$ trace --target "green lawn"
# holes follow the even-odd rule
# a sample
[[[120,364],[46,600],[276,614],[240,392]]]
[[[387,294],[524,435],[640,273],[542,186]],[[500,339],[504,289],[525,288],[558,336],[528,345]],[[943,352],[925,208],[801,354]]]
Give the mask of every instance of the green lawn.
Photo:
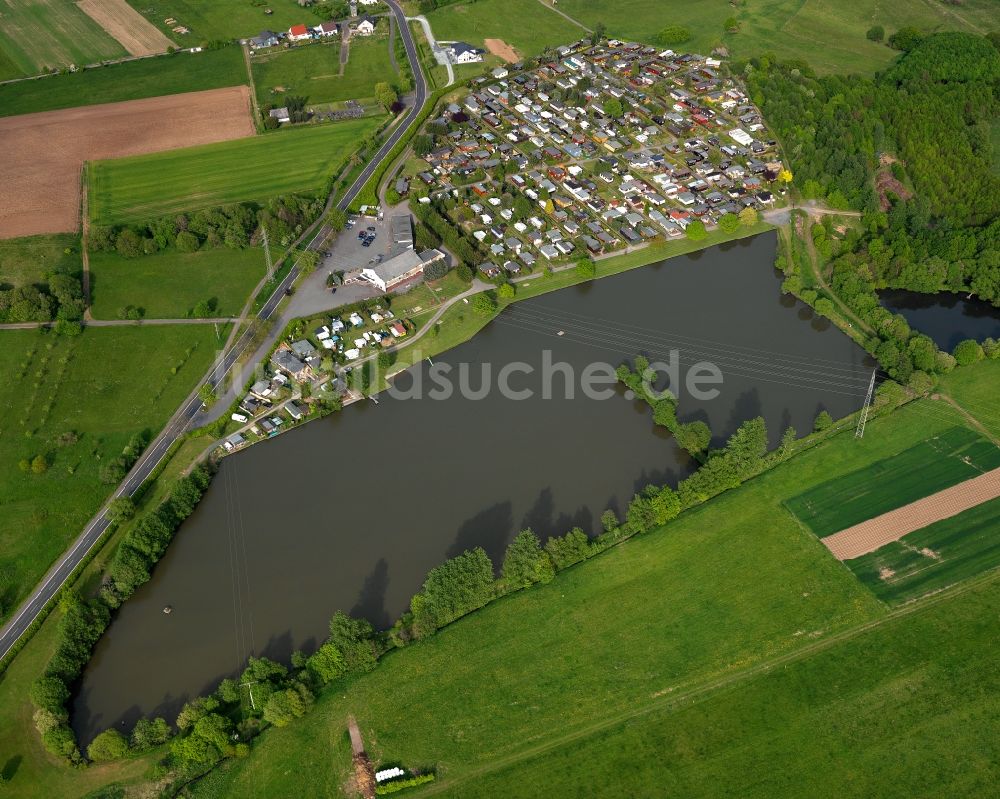
[[[543,6],[536,0],[479,0],[473,3],[461,3],[444,6],[426,15],[431,24],[435,38],[442,41],[460,40],[481,48],[486,38],[502,39],[514,47],[521,56],[537,55],[545,46],[556,46],[577,40],[586,33],[583,29]]]
[[[910,534],[869,554],[846,562],[847,567],[881,599],[890,604],[898,604],[942,588],[994,567],[1000,563],[1000,498],[982,504],[957,515]]]
[[[222,247],[194,253],[183,253],[173,250],[132,259],[124,259],[116,253],[94,253],[90,255],[93,316],[99,319],[115,319],[119,308],[131,305],[145,310],[145,318],[180,318],[190,316],[193,308],[200,302],[215,300],[212,316],[234,316],[241,311],[252,290],[265,274],[266,266],[263,251],[259,248],[236,250]]]
[[[8,73],[15,69],[22,75],[31,75],[50,70],[128,56],[125,49],[70,0],[0,0],[0,52],[4,53],[0,61],[0,69]],[[17,77],[17,74],[7,74],[3,77]]]
[[[91,220],[96,224],[113,224],[148,220],[156,217],[241,201],[260,201],[286,193],[314,194],[322,190],[331,176],[363,139],[379,125],[380,118],[364,119],[271,132],[260,136],[154,154],[93,163],[89,171]]]
[[[130,5],[168,36],[184,46],[191,46],[213,40],[227,40],[255,36],[265,29],[283,31],[296,24],[316,25],[320,20],[311,10],[302,8],[293,0],[275,0],[265,3],[254,3],[246,0],[130,0]],[[171,30],[178,25],[186,26],[191,32],[185,35],[176,34]],[[167,24],[165,19],[175,19],[177,23]],[[272,13],[266,14],[265,9],[270,9]]]
[[[669,25],[684,25],[692,34],[691,40],[674,49],[707,54],[717,46],[724,45],[734,59],[774,52],[779,58],[803,58],[822,73],[874,72],[887,66],[899,53],[883,45],[866,40],[865,33],[874,23],[884,26],[887,36],[903,25],[913,25],[927,32],[952,29],[984,34],[996,28],[996,5],[990,0],[966,0],[953,6],[938,0],[854,0],[848,3],[837,0],[753,0],[736,8],[726,0],[702,0],[696,3],[664,3],[659,0],[561,0],[556,7],[592,28],[601,21],[612,35],[655,43],[655,36]],[[725,33],[724,21],[735,16],[740,23],[739,33]]]
[[[19,287],[24,285],[44,283],[47,275],[52,272],[76,274],[82,270],[79,236],[73,234],[52,234],[12,239],[0,240],[0,288]]]
[[[904,450],[950,425],[908,407],[873,422],[861,442],[849,431],[825,441],[786,464],[682,516],[667,526],[557,576],[552,583],[509,597],[453,625],[431,639],[388,656],[373,673],[326,694],[308,717],[284,729],[267,731],[249,761],[234,763],[201,786],[198,796],[234,797],[254,790],[273,796],[338,796],[351,762],[343,724],[349,712],[356,715],[374,761],[436,767],[443,782],[462,782],[457,795],[505,796],[508,789],[480,786],[480,772],[518,759],[567,737],[589,735],[595,726],[653,709],[674,696],[736,675],[769,659],[786,656],[831,639],[843,631],[884,616],[885,610],[782,509],[783,501],[802,489],[880,461],[890,452]],[[607,775],[621,775],[629,751],[606,740],[592,767]],[[560,790],[546,784],[546,796],[604,796],[604,789]],[[649,781],[632,789],[632,796],[660,795]],[[533,792],[544,782],[534,781],[524,791]]]
[[[76,338],[64,338],[33,330],[0,332],[0,404],[5,409],[0,427],[0,557],[0,619],[5,619],[113,490],[99,481],[100,464],[116,458],[132,435],[144,429],[157,431],[197,383],[215,356],[217,343],[212,325],[166,327],[89,329]],[[49,469],[41,475],[21,472],[19,461],[44,455]]]
[[[338,42],[327,42],[298,47],[254,58],[252,65],[258,101],[262,106],[268,103],[282,105],[286,96],[306,97],[309,105],[333,103],[352,99],[363,100],[374,98],[374,85],[381,81],[397,87],[400,83],[400,78],[389,61],[388,40],[385,36],[371,38],[355,37],[349,45],[349,58],[344,74],[340,74],[340,48]]]
[[[222,49],[193,54],[187,52],[118,64],[32,81],[24,81],[0,86],[0,116],[6,116],[195,91],[247,84],[248,80],[242,54],[238,47],[227,47]]]
[[[510,799],[539,796],[539,785],[548,797],[661,797],[767,799],[813,797],[908,799],[912,797],[967,797],[993,795],[1000,776],[1000,738],[996,735],[1000,706],[1000,674],[995,665],[996,618],[1000,610],[1000,583],[996,579],[945,601],[924,603],[911,612],[800,660],[686,702],[666,702],[664,706],[522,760],[435,791],[412,792],[414,796],[500,796]]]
[[[952,486],[1000,466],[1000,448],[968,428],[954,427],[905,450],[856,472],[828,481],[789,500],[786,506],[819,537],[826,536]]]

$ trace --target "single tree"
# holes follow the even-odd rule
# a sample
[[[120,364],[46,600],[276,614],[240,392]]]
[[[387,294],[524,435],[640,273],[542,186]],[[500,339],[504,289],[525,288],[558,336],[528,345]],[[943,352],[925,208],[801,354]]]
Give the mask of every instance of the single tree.
[[[707,236],[707,232],[704,223],[699,219],[695,219],[689,223],[685,231],[686,235],[690,240],[695,241],[704,240]]]
[[[815,432],[821,432],[829,428],[833,422],[831,415],[825,410],[823,410],[816,416],[813,427]]]

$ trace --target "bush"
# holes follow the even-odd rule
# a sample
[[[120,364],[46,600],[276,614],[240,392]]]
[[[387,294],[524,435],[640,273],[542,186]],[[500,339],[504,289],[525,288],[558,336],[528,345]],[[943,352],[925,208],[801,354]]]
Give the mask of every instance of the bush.
[[[734,233],[740,227],[740,219],[736,214],[730,213],[725,213],[720,219],[718,225],[722,231],[728,234]]]
[[[813,428],[815,432],[821,432],[831,427],[833,420],[829,412],[823,410],[815,417]]]
[[[953,351],[953,356],[957,365],[962,366],[970,365],[984,359],[984,351],[982,346],[976,340],[968,339],[957,344]]]
[[[472,301],[472,308],[478,314],[484,316],[489,316],[494,314],[497,310],[498,306],[496,300],[486,291],[475,296]]]
[[[434,773],[429,773],[385,782],[377,785],[375,791],[376,795],[384,795],[396,793],[405,789],[425,784],[433,781],[435,777]]]
[[[893,33],[888,39],[888,44],[895,49],[907,52],[913,49],[923,40],[924,36],[917,28],[910,26],[906,26]]]
[[[689,223],[685,231],[687,237],[693,241],[699,241],[705,239],[707,236],[707,232],[704,223],[699,219],[695,219]]]
[[[871,41],[876,42],[883,42],[885,33],[882,25],[875,25],[866,32],[866,38]]]
[[[682,44],[690,40],[692,35],[689,29],[679,25],[670,25],[665,28],[657,35],[656,40],[660,45],[671,46]]]
[[[120,759],[130,752],[128,743],[122,734],[116,729],[112,728],[98,735],[90,744],[87,749],[88,758],[96,762],[100,762]]]

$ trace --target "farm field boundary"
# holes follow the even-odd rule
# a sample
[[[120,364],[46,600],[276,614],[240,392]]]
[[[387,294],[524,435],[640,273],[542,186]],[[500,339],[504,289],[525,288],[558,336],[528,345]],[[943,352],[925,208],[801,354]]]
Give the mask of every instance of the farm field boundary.
[[[836,558],[846,560],[859,557],[874,551],[913,532],[950,518],[993,499],[1000,498],[1000,467],[979,476],[821,539]]]
[[[107,33],[118,42],[133,56],[144,56],[164,52],[174,44],[162,33],[123,0],[77,0],[76,6],[92,19]]]
[[[954,427],[858,471],[829,481],[788,500],[785,506],[818,537],[824,538],[950,487],[983,473],[1000,467],[1000,449],[969,428]]]
[[[18,116],[0,119],[0,138],[5,142],[5,191],[0,203],[0,238],[75,231],[79,227],[80,171],[85,161],[153,152],[253,135],[254,129],[249,110],[249,90],[244,85],[230,88]]]
[[[1000,499],[993,499],[948,519],[917,531],[861,557],[845,561],[845,565],[879,598],[891,606],[909,601],[933,591],[938,591],[1000,565]]]
[[[335,170],[363,139],[378,128],[383,118],[369,118],[276,131],[234,141],[143,156],[95,162],[89,170],[89,194],[91,222],[106,225],[144,221],[161,216],[243,201],[262,201],[278,195],[292,193],[308,194],[323,191]]]

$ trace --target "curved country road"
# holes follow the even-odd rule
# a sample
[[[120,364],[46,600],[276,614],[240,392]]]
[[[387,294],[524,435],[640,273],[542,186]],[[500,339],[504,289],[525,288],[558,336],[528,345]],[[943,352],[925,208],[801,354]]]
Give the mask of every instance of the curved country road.
[[[97,543],[110,524],[105,515],[106,504],[45,576],[42,581],[0,632],[0,658],[6,656],[77,567]],[[402,138],[417,118],[427,99],[427,88],[409,27],[397,0],[387,0],[400,32],[415,81],[415,96],[413,104],[402,121],[387,139],[338,203],[338,207],[346,209],[398,141]],[[197,417],[202,403],[196,389],[185,401],[145,452],[110,499],[133,495],[161,463],[170,449]],[[250,346],[252,334],[247,330],[216,363],[202,383],[208,383],[214,388],[223,383],[239,359]],[[293,266],[286,278],[281,282],[258,313],[257,318],[266,321],[271,317],[299,274],[298,266]],[[308,247],[313,248],[324,239],[328,231],[321,223]],[[332,205],[332,195],[327,206]]]

